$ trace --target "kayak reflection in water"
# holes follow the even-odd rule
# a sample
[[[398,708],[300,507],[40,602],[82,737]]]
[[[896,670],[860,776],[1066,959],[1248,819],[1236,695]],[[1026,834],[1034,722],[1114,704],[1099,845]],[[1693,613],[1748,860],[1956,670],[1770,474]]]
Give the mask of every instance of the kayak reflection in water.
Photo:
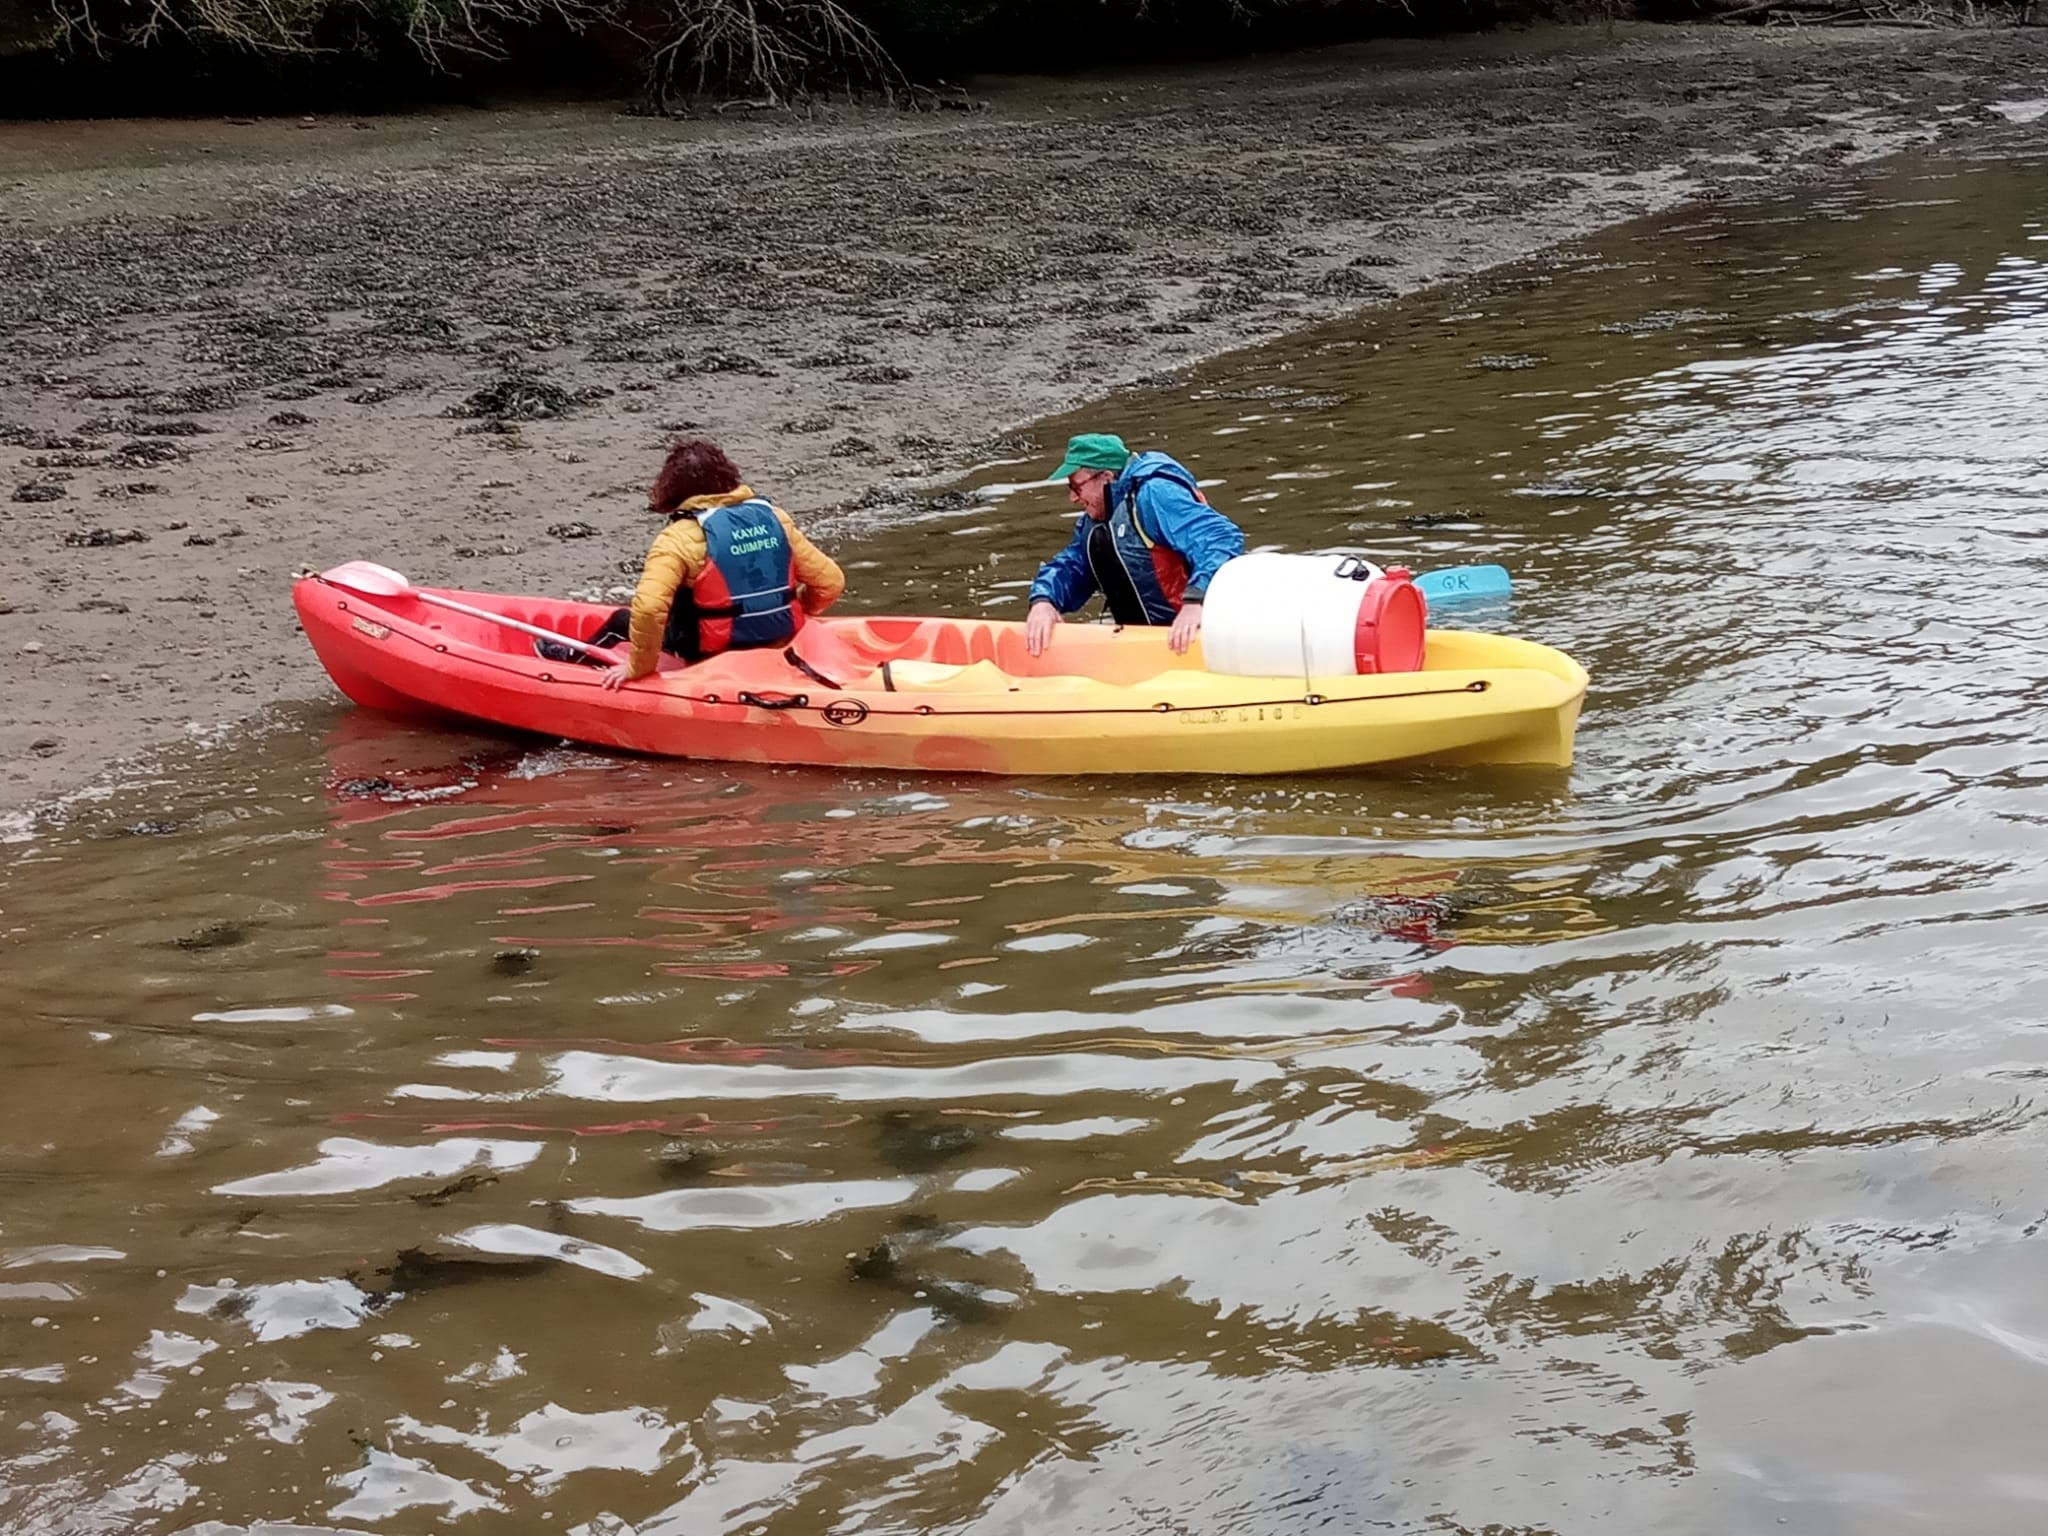
[[[1070,500],[1082,511],[1069,544],[1041,567],[1029,591],[1025,642],[1031,655],[1042,655],[1063,615],[1077,611],[1099,590],[1111,617],[1121,626],[1170,626],[1169,645],[1174,654],[1185,654],[1201,627],[1205,593],[1218,568],[1245,549],[1242,530],[1208,505],[1191,472],[1163,452],[1130,453],[1121,437],[1097,433],[1072,436],[1063,460],[1050,479],[1066,481]]]
[[[846,582],[840,567],[807,539],[786,513],[755,494],[726,453],[706,439],[687,439],[673,445],[649,493],[649,509],[669,519],[650,547],[630,606],[614,612],[590,639],[601,646],[630,640],[630,659],[605,671],[604,686],[612,689],[655,672],[661,652],[692,662],[730,650],[788,646],[806,617],[824,612],[842,593]],[[543,640],[535,648],[546,660],[582,660],[563,646]]]

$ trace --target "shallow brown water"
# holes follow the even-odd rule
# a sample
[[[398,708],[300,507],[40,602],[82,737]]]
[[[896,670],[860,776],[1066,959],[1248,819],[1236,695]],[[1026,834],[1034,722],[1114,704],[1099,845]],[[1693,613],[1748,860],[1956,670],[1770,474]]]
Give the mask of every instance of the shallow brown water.
[[[1474,616],[1569,648],[1596,678],[1572,774],[1419,772],[1310,782],[1117,785],[866,778],[650,763],[404,729],[321,707],[17,848],[0,901],[10,987],[0,1225],[0,1527],[25,1532],[425,1531],[708,1532],[2039,1531],[2048,1519],[2034,1426],[2048,1407],[2048,1167],[2039,1123],[2048,834],[2040,752],[2048,485],[2048,164],[1910,165],[1804,202],[1718,210],[1617,233],[1560,264],[1414,304],[1087,414],[1183,452],[1265,543],[1362,546],[1424,566],[1499,557],[1520,583],[1512,611]],[[1012,602],[1065,516],[1040,492],[931,517],[848,551],[873,608]]]

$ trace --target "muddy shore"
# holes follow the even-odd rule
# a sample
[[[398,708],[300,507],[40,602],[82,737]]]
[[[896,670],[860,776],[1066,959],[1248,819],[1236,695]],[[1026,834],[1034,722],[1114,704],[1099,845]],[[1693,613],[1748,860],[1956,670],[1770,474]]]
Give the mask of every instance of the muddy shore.
[[[701,427],[821,537],[976,464],[1030,452],[1014,425],[1206,356],[1535,252],[1593,228],[1686,201],[1778,187],[1911,146],[2013,135],[2016,103],[2048,93],[2048,40],[2031,33],[1586,31],[1326,51],[1278,61],[1067,82],[983,82],[965,109],[924,116],[841,106],[807,115],[660,122],[587,106],[384,119],[0,126],[0,486],[7,536],[0,557],[0,812],[34,808],[137,752],[228,727],[268,704],[327,687],[289,611],[290,572],[370,556],[449,585],[594,592],[623,580],[647,538],[642,490],[667,436]]]

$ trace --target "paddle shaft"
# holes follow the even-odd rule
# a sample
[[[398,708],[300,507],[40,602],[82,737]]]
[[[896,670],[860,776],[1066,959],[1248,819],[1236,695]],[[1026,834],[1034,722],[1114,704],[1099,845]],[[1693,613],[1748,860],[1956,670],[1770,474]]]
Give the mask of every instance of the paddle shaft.
[[[411,593],[423,602],[520,631],[535,637],[560,643],[610,664],[616,664],[618,658],[612,652],[535,625],[414,588]]]

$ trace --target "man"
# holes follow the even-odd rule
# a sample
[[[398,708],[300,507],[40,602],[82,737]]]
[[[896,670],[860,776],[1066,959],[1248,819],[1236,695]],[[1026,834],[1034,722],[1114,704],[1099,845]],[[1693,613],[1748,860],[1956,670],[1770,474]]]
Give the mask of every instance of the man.
[[[1170,626],[1169,645],[1174,654],[1185,653],[1201,627],[1204,594],[1219,567],[1244,549],[1243,532],[1206,503],[1191,472],[1168,456],[1154,451],[1133,455],[1119,436],[1083,433],[1070,439],[1064,460],[1050,479],[1067,481],[1070,500],[1082,511],[1069,544],[1041,567],[1030,590],[1025,636],[1030,655],[1042,655],[1063,615],[1077,611],[1099,590],[1118,625]]]

